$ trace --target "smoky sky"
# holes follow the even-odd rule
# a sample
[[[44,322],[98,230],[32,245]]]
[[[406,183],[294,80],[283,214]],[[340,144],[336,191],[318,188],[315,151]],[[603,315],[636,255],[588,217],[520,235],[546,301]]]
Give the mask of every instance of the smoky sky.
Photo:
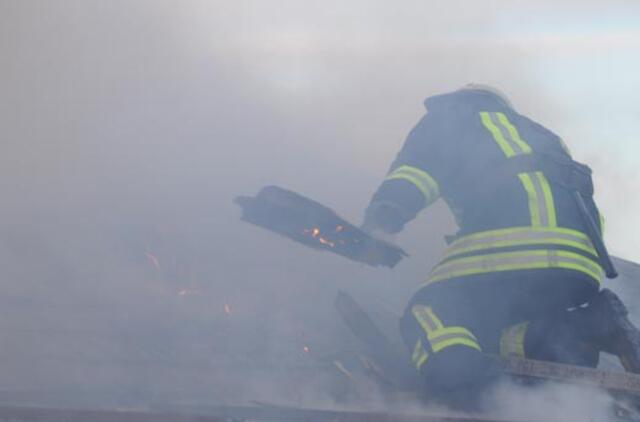
[[[3,294],[1,337],[10,344],[1,363],[10,390],[130,389],[189,397],[211,390],[259,395],[262,382],[248,382],[213,363],[232,359],[255,365],[309,360],[307,346],[317,358],[348,345],[348,335],[331,306],[337,290],[346,290],[392,315],[397,315],[445,246],[442,237],[457,230],[442,202],[427,211],[396,239],[412,256],[393,271],[370,268],[305,248],[241,222],[233,197],[257,192],[263,185],[278,184],[327,204],[355,224],[409,130],[425,111],[422,102],[426,96],[452,90],[468,82],[490,83],[507,92],[518,108],[540,120],[570,128],[571,103],[560,103],[543,90],[534,62],[541,52],[509,38],[514,16],[542,21],[551,7],[536,11],[522,2],[430,2],[198,1],[4,1],[0,2],[0,146],[0,194],[3,201],[0,253]],[[603,21],[615,21],[627,8],[621,2],[602,15]],[[571,13],[570,7],[560,7],[547,18],[556,24]],[[547,41],[540,46],[558,61],[563,51]],[[584,14],[596,14],[596,3],[581,2]]]

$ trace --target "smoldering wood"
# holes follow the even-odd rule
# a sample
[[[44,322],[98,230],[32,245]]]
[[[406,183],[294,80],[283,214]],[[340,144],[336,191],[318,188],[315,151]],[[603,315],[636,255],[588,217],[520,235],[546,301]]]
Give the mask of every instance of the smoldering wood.
[[[266,186],[255,197],[243,196],[238,197],[234,200],[242,209],[242,220],[246,221],[289,238],[314,249],[328,251],[358,262],[374,266],[394,267],[400,260],[408,255],[404,250],[387,242],[373,237],[339,216],[331,209],[319,203],[294,192],[275,186]]]

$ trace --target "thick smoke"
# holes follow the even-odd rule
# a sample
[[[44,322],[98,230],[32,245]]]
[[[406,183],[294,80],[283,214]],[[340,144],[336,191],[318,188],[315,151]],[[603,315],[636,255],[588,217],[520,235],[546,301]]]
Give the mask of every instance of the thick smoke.
[[[84,404],[215,403],[258,399],[306,403],[336,400],[316,366],[331,363],[334,354],[359,347],[332,309],[337,290],[347,290],[392,321],[445,246],[441,238],[457,229],[441,202],[428,211],[397,239],[413,256],[393,271],[372,269],[309,250],[239,221],[239,209],[231,202],[237,194],[252,194],[266,184],[279,184],[315,198],[356,223],[405,136],[423,112],[423,98],[474,81],[499,85],[523,111],[566,128],[568,111],[543,91],[531,64],[541,62],[539,53],[504,37],[514,10],[497,1],[494,8],[470,7],[470,3],[408,2],[396,7],[387,2],[133,1],[68,0],[51,2],[9,0],[0,4],[0,85],[3,95],[0,123],[3,150],[0,174],[3,211],[0,221],[1,320],[3,390],[7,400]],[[563,51],[550,45],[556,57]]]

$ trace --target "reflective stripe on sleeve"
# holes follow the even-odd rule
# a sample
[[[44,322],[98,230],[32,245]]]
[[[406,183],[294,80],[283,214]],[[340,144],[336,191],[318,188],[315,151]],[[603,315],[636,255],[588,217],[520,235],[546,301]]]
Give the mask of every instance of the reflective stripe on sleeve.
[[[433,312],[432,308],[421,305],[414,305],[412,308],[412,313],[423,329],[427,334],[431,333],[444,328],[443,324]]]
[[[436,181],[426,172],[416,167],[406,165],[402,165],[390,172],[385,180],[403,179],[411,183],[417,187],[423,195],[427,205],[431,204],[437,200],[440,194],[440,190]]]
[[[495,272],[532,269],[562,268],[579,271],[590,276],[599,283],[603,280],[603,270],[598,263],[579,254],[567,251],[555,250],[528,250],[526,251],[496,253],[460,258],[455,258],[440,264],[433,269],[426,284],[450,278],[471,275]]]
[[[485,127],[492,135],[495,141],[508,159],[516,155],[528,154],[532,152],[531,148],[525,141],[521,139],[516,127],[510,122],[504,113],[496,112],[480,112],[481,121]]]
[[[502,331],[500,342],[500,355],[504,357],[518,357],[525,358],[524,340],[528,326],[528,321],[508,327]]]
[[[597,257],[597,253],[587,235],[578,231],[570,229],[557,227],[535,227],[526,226],[495,230],[477,233],[467,236],[461,238],[452,243],[445,254],[445,258],[469,252],[500,248],[546,244],[547,245],[556,245],[576,248],[591,254]]]
[[[533,172],[531,173],[521,173],[518,175],[527,194],[528,198],[532,226],[557,226],[555,206],[550,186],[548,181],[542,172]]]

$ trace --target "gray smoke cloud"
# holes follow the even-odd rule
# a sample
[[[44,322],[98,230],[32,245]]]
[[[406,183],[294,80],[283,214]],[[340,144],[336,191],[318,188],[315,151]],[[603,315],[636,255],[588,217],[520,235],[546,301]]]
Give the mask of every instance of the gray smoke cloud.
[[[508,1],[474,6],[468,2],[409,1],[398,4],[363,1],[129,1],[67,0],[54,2],[6,0],[0,3],[0,89],[3,99],[0,105],[0,194],[4,204],[0,224],[1,342],[4,399],[77,404],[98,403],[217,403],[233,399],[320,400],[329,381],[309,375],[313,365],[340,350],[358,347],[332,308],[336,292],[343,288],[388,315],[397,315],[445,246],[442,237],[457,230],[451,216],[439,202],[396,239],[413,257],[392,271],[373,269],[311,251],[239,221],[239,209],[231,202],[237,194],[252,194],[266,184],[278,184],[311,196],[356,223],[408,131],[424,112],[423,98],[473,81],[499,85],[519,108],[546,122],[570,128],[567,106],[543,90],[531,65],[539,59],[537,47],[526,47],[519,32],[510,37],[510,19],[520,13],[542,17],[547,4],[537,11],[510,7]],[[597,2],[580,2],[585,17],[600,10]],[[563,54],[551,39],[542,43],[557,58]],[[554,21],[570,12],[560,7]],[[292,376],[291,366],[303,369]]]

